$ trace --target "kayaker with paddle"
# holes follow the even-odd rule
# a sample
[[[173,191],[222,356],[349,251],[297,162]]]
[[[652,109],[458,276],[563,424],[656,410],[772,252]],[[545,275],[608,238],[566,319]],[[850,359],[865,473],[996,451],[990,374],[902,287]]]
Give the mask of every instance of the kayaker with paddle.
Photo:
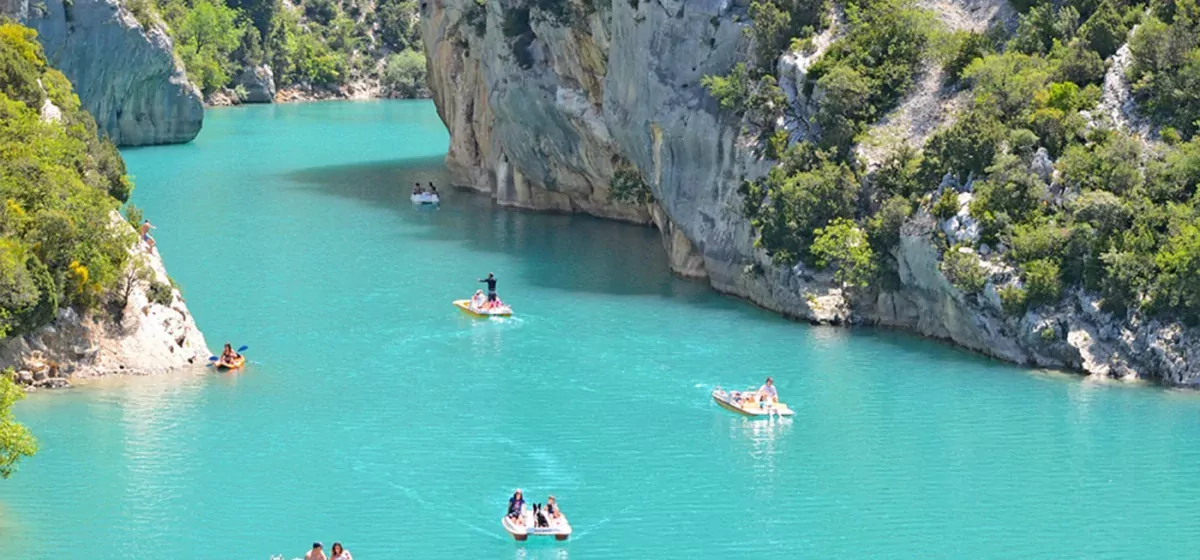
[[[496,285],[497,281],[493,273],[490,272],[485,279],[479,279],[479,282],[487,284],[488,293],[487,296],[487,301],[491,304],[497,301]]]
[[[233,365],[235,360],[240,357],[240,354],[234,351],[230,343],[226,343],[219,361],[220,364]]]

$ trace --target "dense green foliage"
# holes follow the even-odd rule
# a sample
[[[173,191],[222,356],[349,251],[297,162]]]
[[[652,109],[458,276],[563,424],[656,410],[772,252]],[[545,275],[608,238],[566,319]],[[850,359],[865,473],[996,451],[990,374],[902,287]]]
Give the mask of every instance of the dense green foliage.
[[[1134,62],[1129,73],[1135,94],[1149,115],[1160,123],[1171,126],[1185,139],[1192,138],[1200,126],[1200,11],[1195,0],[1178,0],[1163,3],[1157,14],[1148,16],[1134,34],[1130,44]]]
[[[835,280],[845,285],[854,286],[866,286],[873,277],[875,259],[866,235],[853,221],[845,218],[835,218],[825,227],[814,230],[815,237],[810,251],[814,257],[814,263],[821,268],[833,267]]]
[[[744,210],[759,234],[758,242],[778,264],[804,263],[833,268],[847,284],[887,287],[896,280],[890,254],[906,219],[918,209],[942,220],[960,212],[956,188],[940,188],[945,180],[959,190],[974,190],[969,212],[980,228],[980,239],[960,248],[942,240],[942,273],[965,294],[981,294],[991,279],[979,256],[984,244],[1002,251],[987,257],[1011,265],[1017,274],[996,289],[1005,313],[1020,314],[1032,306],[1056,305],[1075,288],[1101,295],[1104,308],[1118,313],[1132,310],[1200,323],[1200,137],[1200,13],[1194,0],[1155,3],[1145,18],[1145,5],[1111,0],[1031,1],[1020,4],[1018,27],[1006,38],[1004,32],[940,34],[920,11],[900,1],[857,2],[846,5],[850,29],[810,70],[807,89],[821,92],[815,120],[820,130],[819,140],[792,145],[776,124],[787,110],[767,79],[786,35],[799,47],[807,35],[788,28],[781,5],[755,7],[750,32],[757,50],[725,76],[706,77],[703,83],[722,108],[739,116],[749,132],[759,135],[762,155],[779,161],[764,179],[743,184]],[[867,125],[876,122],[909,89],[916,66],[930,57],[942,62],[948,84],[966,91],[970,102],[950,125],[933,133],[919,151],[901,143],[868,175],[850,149]],[[1134,92],[1143,109],[1165,127],[1159,144],[1120,131],[1095,111],[1107,62],[1140,19],[1142,23],[1132,40]],[[861,262],[860,245],[870,248],[870,267]]]
[[[400,53],[391,55],[387,59],[382,84],[385,88],[398,94],[403,97],[413,98],[421,96],[426,82],[426,58],[421,51],[407,50]]]
[[[809,71],[809,86],[825,92],[814,120],[822,129],[822,141],[827,146],[847,151],[865,125],[877,119],[894,106],[909,88],[932,32],[931,18],[928,13],[903,0],[878,0],[848,3],[845,7],[850,32],[832,45],[829,50]]]
[[[13,404],[25,397],[24,391],[12,381],[13,370],[10,368],[0,373],[0,478],[9,478],[16,470],[18,461],[23,457],[30,456],[36,453],[38,447],[37,442],[27,428],[15,420],[12,413]]]
[[[941,265],[941,269],[945,277],[956,287],[963,292],[969,294],[979,294],[984,288],[987,281],[986,271],[982,267],[978,256],[968,248],[965,250],[955,247],[945,252]]]
[[[5,202],[0,212],[0,337],[29,331],[51,320],[59,306],[94,307],[115,283],[128,258],[127,248],[134,242],[134,232],[129,228],[113,228],[112,212],[131,190],[121,158],[110,142],[97,138],[95,121],[80,106],[67,81],[58,73],[47,68],[34,32],[12,23],[0,23],[0,58],[16,70],[0,77],[0,198]],[[44,121],[38,113],[46,96],[62,110],[62,122]],[[7,93],[23,91],[23,98],[13,99]],[[45,94],[37,80],[46,85]],[[15,81],[33,80],[32,84]]]
[[[190,78],[207,94],[230,87],[234,77],[245,68],[268,64],[278,85],[284,87],[295,85],[334,87],[360,79],[378,79],[390,92],[405,96],[416,96],[424,93],[424,69],[415,72],[415,61],[424,66],[423,49],[418,36],[418,6],[416,0],[306,0],[291,7],[280,0],[158,0],[156,7],[147,0],[138,0],[136,13],[146,26],[155,20],[154,12],[159,12],[175,40],[176,51],[184,63]]]

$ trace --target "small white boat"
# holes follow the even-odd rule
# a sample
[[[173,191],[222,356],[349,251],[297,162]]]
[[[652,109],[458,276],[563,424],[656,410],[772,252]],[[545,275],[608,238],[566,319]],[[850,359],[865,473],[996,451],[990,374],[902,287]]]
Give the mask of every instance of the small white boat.
[[[440,203],[439,194],[424,192],[419,194],[412,194],[410,197],[412,203],[423,205],[436,205]]]
[[[782,402],[777,402],[765,404],[760,402],[755,398],[757,392],[753,389],[745,391],[731,391],[727,392],[719,387],[712,392],[712,397],[719,406],[736,413],[752,417],[768,417],[774,415],[782,417],[789,417],[794,415],[794,411]]]
[[[558,541],[568,540],[572,530],[565,515],[560,514],[557,519],[549,519],[546,526],[538,527],[534,519],[534,515],[532,511],[524,509],[520,518],[516,519],[506,516],[502,518],[502,526],[516,541],[525,541],[530,536],[552,536]]]

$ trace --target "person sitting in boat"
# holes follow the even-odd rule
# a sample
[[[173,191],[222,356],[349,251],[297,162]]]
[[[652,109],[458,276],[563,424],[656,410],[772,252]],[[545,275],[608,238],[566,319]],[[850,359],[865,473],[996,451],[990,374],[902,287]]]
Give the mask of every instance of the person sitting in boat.
[[[552,495],[547,498],[546,504],[544,508],[552,523],[556,523],[563,516],[557,504],[555,497]]]
[[[424,192],[421,186],[421,182],[416,182],[413,189],[412,194],[415,195],[420,195]]]
[[[480,309],[484,305],[486,301],[486,297],[482,290],[477,290],[470,300],[470,307],[476,309]]]
[[[521,490],[517,489],[509,500],[507,516],[514,520],[520,520],[525,504]]]
[[[429,193],[434,196],[438,196],[438,192],[432,181],[429,184]]]
[[[226,364],[233,364],[236,359],[240,357],[240,354],[239,354],[233,350],[230,343],[226,343],[223,350],[222,354],[220,358],[220,362]]]
[[[762,387],[760,387],[757,392],[758,399],[760,402],[760,406],[764,406],[778,402],[778,396],[777,391],[773,383],[773,379],[769,376]]]

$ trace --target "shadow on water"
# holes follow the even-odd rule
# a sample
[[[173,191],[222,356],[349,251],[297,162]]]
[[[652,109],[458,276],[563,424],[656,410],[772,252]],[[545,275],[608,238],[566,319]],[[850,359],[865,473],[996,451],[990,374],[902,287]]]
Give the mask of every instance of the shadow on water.
[[[730,308],[732,304],[712,293],[705,284],[676,278],[668,269],[659,234],[656,229],[612,222],[587,216],[525,212],[496,206],[489,198],[466,190],[442,188],[442,203],[438,209],[414,207],[409,199],[413,183],[450,185],[442,157],[311,168],[289,173],[285,178],[312,192],[362,202],[374,208],[391,209],[404,222],[422,227],[412,236],[419,240],[464,243],[472,251],[514,256],[522,268],[519,272],[527,283],[545,288],[618,295],[650,295],[678,298],[694,303]]]
[[[289,173],[284,177],[302,188],[322,195],[357,201],[374,208],[390,209],[403,222],[421,226],[409,239],[464,243],[471,251],[511,255],[521,268],[502,272],[506,275],[519,273],[528,284],[550,289],[628,296],[657,296],[711,308],[729,310],[769,321],[787,321],[778,315],[737,299],[718,295],[706,283],[681,279],[669,271],[658,230],[585,216],[528,212],[496,206],[489,198],[467,190],[443,188],[442,203],[438,209],[414,207],[409,199],[413,183],[450,185],[442,156],[308,168]],[[882,352],[938,352],[945,359],[959,363],[986,363],[1003,368],[1015,366],[942,341],[932,340],[909,332],[889,329],[832,327],[805,325],[808,334],[799,335],[833,340],[852,335],[873,343]]]

